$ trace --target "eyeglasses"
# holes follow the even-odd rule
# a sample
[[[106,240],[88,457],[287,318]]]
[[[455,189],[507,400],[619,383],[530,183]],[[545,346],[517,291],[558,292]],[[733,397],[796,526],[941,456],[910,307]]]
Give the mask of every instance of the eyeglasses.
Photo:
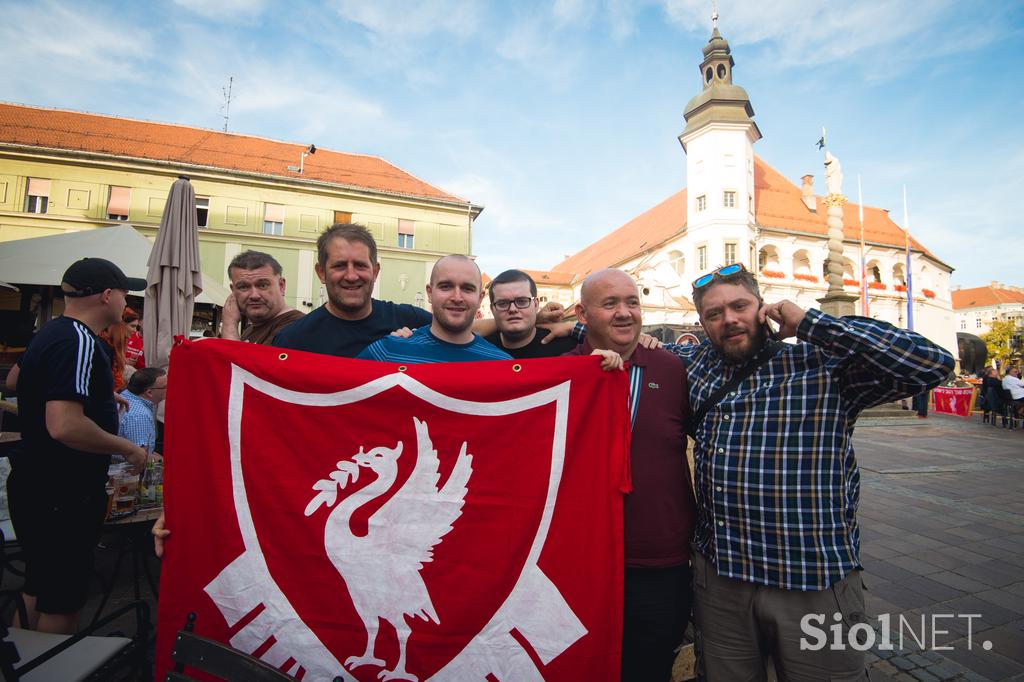
[[[710,273],[704,275],[693,281],[692,285],[694,289],[701,288],[709,284],[717,277],[725,277],[747,271],[742,263],[733,263],[722,267]]]
[[[513,303],[517,309],[527,309],[535,299],[528,297],[518,297],[514,299],[503,299],[495,300],[492,305],[496,310],[505,311],[509,310]]]

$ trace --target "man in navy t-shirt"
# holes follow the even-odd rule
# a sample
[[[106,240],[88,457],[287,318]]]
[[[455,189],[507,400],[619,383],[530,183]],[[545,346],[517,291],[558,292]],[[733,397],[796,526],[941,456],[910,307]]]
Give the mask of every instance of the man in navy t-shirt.
[[[327,292],[328,301],[322,306],[281,330],[273,341],[273,346],[343,357],[354,357],[370,343],[402,327],[415,328],[430,324],[432,315],[423,309],[407,304],[397,304],[372,298],[373,287],[380,270],[375,239],[365,227],[352,224],[337,224],[325,231],[318,239],[318,262],[315,269]]]
[[[427,289],[427,295],[432,307],[433,317],[430,325],[416,329],[410,337],[385,336],[366,347],[358,356],[362,359],[413,364],[513,359],[509,355],[473,333],[472,326],[483,297],[481,274],[477,265],[467,256],[455,254],[443,257],[434,266]]]
[[[140,472],[147,458],[146,450],[117,435],[118,419],[110,360],[96,334],[108,326],[120,321],[127,292],[141,290],[147,285],[144,279],[128,278],[115,264],[100,258],[85,258],[71,265],[62,278],[65,314],[47,323],[32,340],[19,363],[20,373],[17,379],[23,448],[14,459],[8,484],[12,520],[24,553],[26,567],[24,591],[28,621],[17,625],[44,632],[72,634],[77,628],[77,615],[84,604],[92,575],[93,553],[106,511],[107,497],[105,491],[110,454],[121,454]]]

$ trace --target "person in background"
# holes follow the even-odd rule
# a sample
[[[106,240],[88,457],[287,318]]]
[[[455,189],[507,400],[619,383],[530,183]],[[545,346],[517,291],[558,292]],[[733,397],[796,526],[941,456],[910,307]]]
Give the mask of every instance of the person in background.
[[[138,370],[146,367],[143,349],[143,341],[141,332],[142,324],[142,319],[132,308],[126,307],[123,317],[123,321],[127,327],[128,335],[125,345],[125,355],[126,365]]]
[[[160,368],[143,368],[132,375],[122,396],[126,398],[129,405],[129,410],[120,416],[119,435],[144,448],[151,454],[155,454],[157,432],[156,425],[156,407],[165,398],[167,387],[167,378],[166,371]]]
[[[990,422],[992,426],[996,426],[998,416],[1004,414],[1003,407],[1002,383],[995,367],[987,367],[984,372],[981,387],[981,397],[984,402],[983,413],[983,423]],[[1004,417],[1002,426],[1006,427],[1006,418]]]
[[[118,435],[118,413],[115,402],[110,358],[102,348],[96,333],[120,322],[128,291],[143,290],[146,285],[145,279],[127,277],[113,262],[98,258],[84,258],[71,265],[63,275],[61,288],[65,299],[65,313],[45,324],[30,343],[20,361],[17,381],[23,450],[12,463],[12,473],[8,483],[11,517],[25,557],[24,592],[27,622],[16,621],[18,626],[50,633],[70,634],[76,631],[78,615],[87,598],[93,571],[93,555],[107,508],[106,482],[111,453],[123,456],[138,473],[146,463],[146,450]]]
[[[126,385],[125,375],[126,363],[126,343],[128,336],[128,328],[123,321],[118,320],[100,332],[99,337],[104,343],[110,357],[114,380],[114,391],[119,394]]]
[[[1010,419],[1010,428],[1014,428],[1014,424],[1013,420],[1019,416],[1021,408],[1024,407],[1024,381],[1020,377],[1020,370],[1015,367],[1010,369],[1002,381],[1002,388],[1006,391],[1010,391],[1010,403],[1006,406],[1006,410]]]

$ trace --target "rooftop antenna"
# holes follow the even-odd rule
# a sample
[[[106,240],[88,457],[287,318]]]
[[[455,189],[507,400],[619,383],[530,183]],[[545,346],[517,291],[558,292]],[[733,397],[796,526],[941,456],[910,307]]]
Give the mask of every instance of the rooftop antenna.
[[[222,88],[222,91],[224,102],[221,107],[222,115],[224,122],[223,132],[228,132],[228,125],[230,113],[230,105],[232,98],[233,76],[230,76],[227,88]]]

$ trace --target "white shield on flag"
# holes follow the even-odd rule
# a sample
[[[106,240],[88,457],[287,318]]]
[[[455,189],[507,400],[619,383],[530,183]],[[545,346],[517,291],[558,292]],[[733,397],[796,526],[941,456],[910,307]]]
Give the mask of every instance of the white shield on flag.
[[[444,395],[399,371],[335,394],[289,391],[232,364],[227,426],[234,508],[244,550],[204,588],[234,632],[230,644],[294,675],[303,670],[306,679],[402,679],[406,680],[543,679],[532,656],[547,664],[586,634],[585,627],[538,564],[554,515],[565,456],[570,382],[500,402],[475,402]],[[296,442],[280,469],[268,467],[266,448],[246,435],[251,420],[273,418],[288,410],[315,415],[290,441]],[[502,585],[459,579],[461,594],[453,596],[448,574],[465,568],[461,553],[476,547],[475,561],[518,568]],[[537,491],[509,514],[497,502],[500,483],[524,480]],[[289,488],[289,461],[322,467],[316,477]],[[512,435],[525,424],[543,433],[529,442],[546,446],[517,449]],[[463,626],[454,622],[464,610],[458,599],[473,603],[480,619]],[[496,511],[513,519],[502,538],[490,538]],[[395,403],[408,409],[384,416],[379,406],[386,392],[390,411]],[[311,605],[309,585],[324,586]],[[292,569],[290,562],[300,554],[303,569]],[[464,575],[485,574],[483,564]],[[461,639],[450,632],[469,627]],[[300,502],[291,489],[307,495]],[[374,428],[385,421],[394,428]]]

